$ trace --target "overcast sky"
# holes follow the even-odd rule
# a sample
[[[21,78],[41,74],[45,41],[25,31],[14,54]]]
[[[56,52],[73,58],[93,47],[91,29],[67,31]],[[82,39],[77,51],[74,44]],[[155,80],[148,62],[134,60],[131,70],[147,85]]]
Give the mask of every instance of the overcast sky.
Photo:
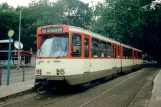
[[[27,6],[29,3],[30,0],[0,0],[0,3],[7,2],[9,5],[12,5],[13,7],[17,7],[19,4],[20,6]],[[93,2],[93,5],[97,4],[97,2],[103,2],[104,0],[80,0],[86,3],[89,3],[91,7],[92,3],[90,2],[95,1]],[[161,2],[161,0],[155,0],[156,2]],[[50,1],[57,1],[57,0],[50,0]],[[35,1],[36,1],[36,0]],[[37,0],[38,1],[38,0]]]
[[[30,0],[0,0],[0,3],[7,2],[8,4],[14,6],[12,7],[17,7],[18,5],[23,6],[27,6]],[[98,1],[101,2],[105,0],[80,0],[86,3],[90,3],[90,5],[92,5],[91,2],[94,1],[93,5],[94,3],[95,5]],[[49,0],[52,1],[58,1],[56,0]],[[35,1],[36,1],[37,0],[35,0]]]

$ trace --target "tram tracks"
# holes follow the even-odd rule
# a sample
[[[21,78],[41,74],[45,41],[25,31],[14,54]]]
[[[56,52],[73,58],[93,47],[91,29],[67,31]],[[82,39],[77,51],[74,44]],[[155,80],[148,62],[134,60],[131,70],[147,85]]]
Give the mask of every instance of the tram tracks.
[[[154,76],[159,72],[155,72],[146,82],[142,84],[142,85],[136,92],[135,94],[134,92],[134,94],[130,100],[125,107],[129,107],[133,102],[136,98],[138,94],[147,84],[150,80],[153,80],[151,79],[155,77]]]
[[[137,76],[138,75],[140,74],[137,74],[133,76],[128,78],[128,79],[125,80],[114,86],[107,90],[103,92],[99,95],[90,100],[83,104],[78,107],[84,107],[90,103],[91,103],[98,98],[107,93],[113,89],[124,83],[129,80]]]
[[[127,79],[118,84],[103,92],[99,95],[90,100],[83,104],[78,107],[84,107],[93,102],[105,94],[109,94],[107,93],[121,85],[122,84],[135,77],[140,74],[137,74],[137,75],[130,77]],[[145,87],[150,80],[153,80],[151,79],[155,77],[154,76],[159,72],[155,72],[152,76],[150,76],[148,80],[142,84],[142,86],[135,92],[131,98],[127,103],[125,107],[129,107],[136,98],[136,97],[141,90]]]
[[[51,104],[55,103],[68,97],[70,96],[63,96],[65,97],[61,97],[57,99],[56,99],[53,101],[49,103],[47,103],[43,105],[39,106],[41,107],[45,107]]]

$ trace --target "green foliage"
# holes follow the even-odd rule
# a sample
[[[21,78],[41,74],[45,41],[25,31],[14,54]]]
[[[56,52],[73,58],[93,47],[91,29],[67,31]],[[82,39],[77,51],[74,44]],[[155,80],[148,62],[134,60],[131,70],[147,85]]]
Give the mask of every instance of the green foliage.
[[[10,65],[10,69],[16,69],[18,67],[15,65]],[[8,67],[8,65],[2,65],[3,70],[4,69],[7,69]]]
[[[91,8],[89,8],[88,4],[86,4],[78,0],[59,0],[58,3],[58,4],[62,4],[62,6],[64,10],[63,17],[64,15],[63,19],[63,23],[70,25],[81,27],[86,28],[88,26],[89,26],[91,19],[92,15],[92,11]]]
[[[93,14],[94,16],[91,27],[93,31],[100,33],[105,36],[109,37],[124,43],[141,49],[145,52],[147,52],[153,54],[157,54],[161,53],[161,51],[158,51],[158,47],[161,48],[161,40],[160,31],[161,25],[160,21],[161,15],[161,4],[153,5],[153,9],[152,6],[152,0],[106,0],[106,2],[102,4],[98,4],[95,9]]]
[[[0,31],[0,39],[8,39],[7,33],[9,29],[13,29],[15,32],[14,36],[13,37],[14,40],[18,40],[19,17],[20,10],[21,8],[22,14],[22,18],[21,23],[22,21],[21,32],[21,41],[24,45],[24,50],[29,50],[31,46],[33,49],[34,47],[33,51],[36,51],[36,33],[37,27],[45,25],[62,24],[68,24],[86,28],[87,25],[89,25],[92,15],[92,12],[88,5],[78,0],[59,0],[56,2],[49,2],[49,0],[40,0],[38,1],[32,0],[27,7],[22,7],[18,6],[17,8],[14,8],[10,6],[6,3],[0,4],[0,24],[1,22]]]

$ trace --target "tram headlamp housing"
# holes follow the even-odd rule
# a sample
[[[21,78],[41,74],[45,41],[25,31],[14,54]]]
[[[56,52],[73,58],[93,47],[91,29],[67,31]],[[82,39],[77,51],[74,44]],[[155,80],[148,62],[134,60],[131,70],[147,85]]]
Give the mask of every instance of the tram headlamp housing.
[[[37,74],[41,75],[42,71],[41,69],[37,69],[36,71],[36,75]]]
[[[64,69],[60,69],[60,74],[62,75],[66,74],[65,73]]]
[[[36,71],[37,74],[40,74],[40,70],[38,68]]]

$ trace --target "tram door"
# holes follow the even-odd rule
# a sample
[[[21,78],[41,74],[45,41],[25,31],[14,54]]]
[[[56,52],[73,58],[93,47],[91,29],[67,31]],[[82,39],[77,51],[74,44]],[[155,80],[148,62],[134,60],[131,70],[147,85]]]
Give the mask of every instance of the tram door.
[[[90,46],[89,37],[90,36],[85,36],[84,39],[84,70],[85,68],[84,73],[84,83],[85,83],[89,81],[90,71],[90,57],[89,59],[90,53],[89,55],[90,51],[89,46],[90,48],[89,44]]]
[[[115,44],[112,44],[113,57],[113,67],[116,72],[117,72],[117,58],[116,60],[117,56],[117,48]]]

